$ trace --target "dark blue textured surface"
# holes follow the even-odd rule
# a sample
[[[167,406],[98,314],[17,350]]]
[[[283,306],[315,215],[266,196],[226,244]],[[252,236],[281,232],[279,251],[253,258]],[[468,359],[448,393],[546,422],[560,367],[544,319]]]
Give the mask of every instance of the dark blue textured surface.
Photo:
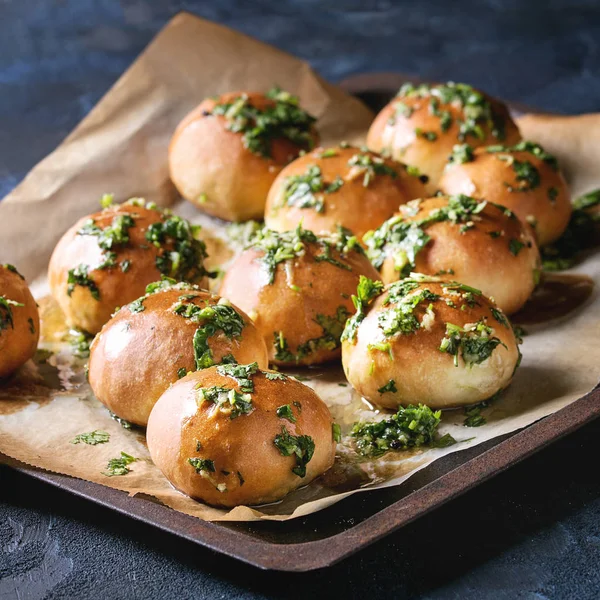
[[[600,422],[595,423],[361,554],[329,570],[302,576],[262,573],[32,481],[0,467],[0,598],[172,598],[321,597],[411,597],[473,599],[520,598],[596,598],[600,597],[600,479],[596,465],[580,457],[597,455]],[[526,2],[518,0],[419,1],[365,0],[246,1],[218,0],[191,2],[136,0],[0,0],[0,196],[7,192],[74,127],[169,18],[183,8],[253,35],[310,61],[325,76],[334,80],[355,72],[397,70],[426,78],[465,80],[503,97],[566,113],[600,110],[600,8],[596,0]]]

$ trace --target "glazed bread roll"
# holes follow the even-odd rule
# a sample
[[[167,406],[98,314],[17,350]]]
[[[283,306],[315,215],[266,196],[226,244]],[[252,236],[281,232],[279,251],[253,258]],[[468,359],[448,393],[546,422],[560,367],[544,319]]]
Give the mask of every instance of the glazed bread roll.
[[[376,152],[387,152],[395,159],[417,168],[423,174],[429,177],[428,192],[434,194],[446,163],[454,145],[465,142],[475,146],[503,143],[511,146],[520,140],[518,128],[512,120],[505,105],[466,84],[450,83],[433,85],[405,83],[400,89],[397,96],[378,114],[368,133],[367,146]]]
[[[144,294],[146,286],[164,276],[205,285],[207,272],[202,264],[207,255],[205,245],[198,237],[199,227],[191,225],[188,221],[141,199],[132,199],[120,205],[111,203],[111,197],[107,196],[104,201],[105,209],[83,218],[64,234],[53,252],[49,267],[49,282],[51,292],[65,314],[68,325],[94,334],[109,320],[116,308],[131,302]]]
[[[244,363],[255,362],[265,369],[268,365],[267,351],[263,338],[246,314],[226,300],[189,284],[180,283],[174,285],[164,282],[149,285],[146,295],[119,310],[104,326],[90,347],[89,382],[96,397],[118,416],[137,425],[145,426],[152,408],[160,396],[170,385],[190,372],[217,364],[236,362]],[[144,349],[141,357],[139,349]]]
[[[333,148],[320,148],[297,159],[282,170],[270,190],[265,211],[265,225],[275,231],[287,231],[296,228],[300,223],[306,229],[319,233],[336,231],[339,226],[346,228],[360,238],[365,232],[378,226],[398,210],[399,205],[425,195],[425,188],[419,175],[401,164],[364,149],[344,145]]]
[[[461,195],[436,197],[425,200],[416,200],[400,208],[402,212],[389,220],[377,230],[366,235],[367,252],[374,265],[380,270],[383,281],[389,283],[406,276],[413,271],[460,281],[479,289],[492,298],[507,315],[516,312],[527,301],[540,277],[540,256],[533,234],[511,211],[499,205]]]
[[[192,498],[217,506],[254,505],[277,501],[293,490],[307,484],[330,468],[333,463],[336,448],[329,409],[313,390],[294,379],[273,371],[263,371],[254,365],[222,365],[192,373],[176,383],[161,396],[151,413],[147,430],[147,443],[153,461],[165,476],[176,488]]]
[[[375,405],[387,408],[422,403],[433,409],[442,409],[477,403],[489,398],[508,385],[521,358],[514,332],[504,313],[479,291],[464,284],[413,274],[414,276],[385,286],[363,278],[357,292],[357,312],[348,322],[342,338],[342,360],[346,377],[358,393]]]
[[[567,227],[572,210],[569,190],[555,158],[538,145],[527,141],[523,141],[511,147],[498,145],[474,149],[468,145],[456,145],[439,183],[440,190],[447,194],[465,194],[485,199],[511,209],[520,219],[533,227],[539,245],[544,246],[558,239]]]
[[[169,147],[169,165],[171,178],[181,195],[207,213],[228,220],[262,219],[268,190],[282,167],[298,156],[301,151],[312,149],[318,141],[318,135],[314,126],[315,118],[301,108],[297,98],[284,91],[275,88],[266,95],[249,92],[238,92],[225,94],[215,99],[207,99],[183,119],[175,131]]]
[[[0,378],[10,375],[36,354],[40,330],[38,308],[26,282],[14,266],[4,263],[0,268]]]
[[[340,357],[340,336],[347,318],[354,310],[351,298],[361,274],[378,280],[378,275],[355,238],[342,231],[330,236],[317,236],[312,232],[299,228],[294,231],[279,233],[266,229],[259,231],[251,241],[248,248],[240,254],[227,271],[219,293],[249,314],[264,337],[268,349],[270,362],[280,365],[309,365],[325,362]]]

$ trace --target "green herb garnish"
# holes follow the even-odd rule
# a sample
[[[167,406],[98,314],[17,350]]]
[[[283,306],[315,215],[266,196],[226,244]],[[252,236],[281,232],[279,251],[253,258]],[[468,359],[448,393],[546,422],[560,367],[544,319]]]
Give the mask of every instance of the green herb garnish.
[[[287,404],[281,406],[277,408],[276,413],[279,418],[286,419],[292,423],[296,423],[297,419],[293,414],[291,405]]]
[[[275,436],[274,440],[274,444],[277,448],[282,456],[290,456],[294,455],[296,459],[296,466],[292,468],[292,472],[301,477],[306,477],[306,466],[313,457],[315,446],[313,439],[307,435],[294,436],[289,433],[285,426],[283,425],[281,433]]]
[[[396,384],[394,379],[390,379],[386,384],[378,389],[379,394],[389,393],[388,392],[392,393],[396,393],[398,391],[396,385]]]
[[[325,212],[325,206],[323,194],[330,194],[336,192],[343,184],[343,180],[338,176],[333,181],[328,183],[323,180],[321,169],[315,165],[309,166],[305,174],[291,176],[286,179],[284,191],[285,204],[289,206],[295,206],[302,209],[307,208],[311,208],[320,213]]]
[[[379,281],[374,281],[361,274],[357,288],[357,294],[352,296],[353,303],[356,309],[356,313],[348,319],[340,340],[348,340],[353,341],[355,340],[358,327],[365,317],[367,308],[377,296],[381,294],[384,288],[384,284]]]
[[[90,445],[95,445],[109,442],[110,437],[109,433],[99,430],[95,430],[91,432],[79,434],[69,442],[72,444],[84,443]]]
[[[355,167],[358,173],[363,175],[363,186],[368,187],[374,178],[379,175],[386,175],[395,178],[399,175],[396,170],[385,163],[384,159],[381,157],[369,154],[359,153],[349,158],[348,165],[351,167]]]
[[[475,364],[481,363],[489,358],[498,345],[506,346],[501,340],[493,335],[493,329],[485,324],[484,320],[479,320],[478,322],[464,328],[450,323],[446,323],[446,335],[442,340],[439,350],[453,356],[455,366],[458,366],[458,357],[461,355],[466,365],[470,367]]]
[[[89,266],[85,264],[80,264],[76,267],[68,271],[68,276],[67,281],[68,285],[67,290],[67,295],[71,296],[76,286],[87,287],[89,290],[92,297],[98,301],[100,298],[100,292],[95,282],[88,276]]]
[[[122,451],[121,450],[120,457],[116,458],[110,459],[107,465],[107,471],[101,473],[107,476],[120,476],[125,475],[130,472],[128,465],[138,460],[138,459]]]
[[[275,104],[260,110],[252,105],[247,95],[243,94],[230,102],[217,104],[212,110],[212,114],[223,116],[227,122],[227,127],[231,132],[242,133],[243,145],[253,153],[266,158],[271,158],[271,143],[277,139],[286,139],[298,146],[308,150],[313,148],[314,144],[312,133],[312,126],[317,119],[299,107],[298,98],[278,88],[273,88],[266,94]]]
[[[435,435],[441,419],[441,411],[434,412],[427,406],[421,404],[417,406],[411,404],[405,408],[401,407],[392,417],[377,422],[355,423],[350,435],[355,439],[356,448],[359,454],[368,458],[376,458],[392,450],[399,451],[426,445],[433,445],[435,441]]]

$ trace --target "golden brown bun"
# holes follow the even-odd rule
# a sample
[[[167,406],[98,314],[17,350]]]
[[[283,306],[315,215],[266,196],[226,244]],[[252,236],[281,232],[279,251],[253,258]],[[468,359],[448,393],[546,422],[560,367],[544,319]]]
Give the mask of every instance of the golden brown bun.
[[[465,111],[459,102],[453,102],[448,104],[439,102],[439,112],[449,112],[452,119],[451,124],[444,132],[442,128],[442,122],[439,116],[433,114],[431,103],[433,96],[422,97],[406,95],[397,95],[377,116],[369,130],[367,138],[367,146],[376,152],[389,151],[392,157],[404,163],[418,168],[421,172],[429,177],[428,190],[430,194],[434,193],[446,163],[454,145],[462,142],[459,121],[465,121]],[[467,135],[464,141],[474,146],[488,145],[502,143],[508,145],[514,145],[521,137],[504,104],[483,94],[484,98],[490,103],[493,113],[504,124],[504,136],[496,137],[493,132],[493,127],[484,121],[479,123],[483,135],[481,139],[473,135]],[[417,131],[434,133],[437,138],[433,141],[417,135]],[[396,110],[399,101],[407,107],[406,115]]]
[[[206,99],[183,119],[173,135],[169,148],[169,165],[171,178],[181,195],[206,213],[228,220],[239,221],[253,219],[262,219],[268,191],[282,167],[298,156],[302,148],[285,138],[273,139],[271,143],[271,159],[253,153],[243,145],[243,133],[235,133],[227,129],[227,119],[223,116],[210,114],[217,104],[229,103],[245,94],[250,104],[259,110],[276,105],[273,101],[262,94],[250,92],[235,92],[222,95],[216,99]],[[314,129],[312,133],[314,144],[318,143],[318,134]]]
[[[160,210],[127,203],[113,206],[83,218],[64,234],[54,250],[49,264],[49,283],[51,292],[63,311],[69,325],[96,334],[110,318],[116,308],[129,303],[143,295],[148,284],[161,279],[161,271],[157,268],[156,259],[173,248],[171,241],[158,248],[146,239],[145,235],[150,225],[165,221],[168,216]],[[134,220],[134,226],[128,230],[129,240],[127,244],[114,246],[112,250],[116,253],[116,267],[98,269],[105,259],[106,254],[98,244],[98,236],[77,234],[91,218],[100,229],[109,227],[117,215],[130,215]],[[88,275],[98,290],[98,300],[94,297],[91,288],[76,284],[69,295],[69,271],[82,264],[89,266]],[[190,273],[191,281],[206,286],[206,280],[200,260],[199,268]],[[120,265],[125,262],[128,266],[125,273]]]
[[[121,309],[110,321],[106,323],[91,345],[89,365],[89,383],[96,397],[118,416],[137,425],[145,426],[152,408],[162,393],[188,371],[196,370],[194,346],[194,336],[199,327],[207,323],[206,318],[195,321],[175,313],[173,309],[182,304],[181,297],[194,296],[183,301],[184,306],[192,304],[203,308],[225,302],[219,297],[204,291],[172,288],[148,295],[142,300],[143,310],[135,313],[137,302]],[[256,362],[265,369],[268,365],[267,350],[261,335],[246,314],[236,307],[232,307],[239,314],[243,327],[241,335],[229,339],[221,329],[207,340],[214,364],[219,364],[225,355],[232,354],[238,363]]]
[[[251,392],[252,412],[232,418],[206,399],[198,405],[199,388],[206,389],[215,386],[239,390],[239,386],[234,379],[219,374],[216,366],[189,375],[169,388],[157,402],[150,416],[147,431],[147,443],[153,461],[171,483],[178,489],[192,498],[217,506],[255,505],[279,500],[292,491],[307,484],[330,468],[334,460],[336,445],[332,438],[332,421],[328,408],[312,389],[291,378],[269,380],[263,371],[251,376],[255,391]],[[283,456],[273,440],[282,433],[283,427],[293,436],[308,435],[314,442],[314,455],[306,465],[306,475],[302,477],[291,471],[297,466],[295,456]],[[191,458],[213,460],[214,472],[204,471],[201,475],[187,460]],[[283,405],[289,405],[296,423],[277,416],[277,409]]]
[[[345,373],[352,386],[364,397],[374,404],[388,408],[395,408],[399,405],[423,403],[434,409],[473,404],[489,398],[509,384],[519,360],[519,352],[513,331],[508,321],[499,311],[494,315],[491,309],[496,305],[480,294],[474,297],[477,304],[470,305],[461,291],[447,289],[438,282],[421,283],[411,295],[425,289],[440,296],[438,300],[425,299],[416,306],[413,313],[421,325],[415,332],[399,333],[387,338],[380,326],[380,317],[398,305],[395,301],[385,304],[389,290],[400,283],[386,286],[386,291],[373,302],[365,318],[359,326],[355,340],[345,339],[342,346],[342,359]],[[455,367],[454,355],[440,350],[441,342],[446,336],[446,322],[461,327],[476,323],[481,319],[494,331],[488,336],[498,338],[506,347],[499,343],[487,359],[475,364],[466,364],[460,351]],[[393,379],[396,391],[379,391]],[[446,300],[452,302],[456,307],[448,306]],[[430,304],[432,309],[426,313]],[[378,345],[377,349],[369,345]]]
[[[508,207],[523,221],[533,225],[539,246],[547,245],[560,237],[566,228],[571,214],[571,198],[566,182],[561,172],[554,169],[551,165],[529,152],[519,151],[488,152],[485,148],[477,148],[474,152],[474,160],[460,164],[448,163],[439,183],[440,190],[447,194],[463,194],[481,198]],[[517,161],[528,162],[538,171],[540,178],[540,185],[521,192],[511,158]],[[550,196],[555,193],[555,197]]]
[[[33,357],[37,348],[40,330],[38,308],[24,278],[12,267],[8,265],[0,265],[0,378],[8,376]]]
[[[511,315],[524,305],[538,281],[540,270],[539,251],[530,228],[514,216],[507,215],[502,207],[488,203],[481,212],[473,216],[472,226],[461,233],[464,224],[445,221],[434,223],[423,229],[431,239],[417,254],[414,271],[428,275],[438,275],[473,286],[492,298],[501,309]],[[440,196],[414,203],[419,207],[417,214],[403,216],[406,221],[413,222],[429,216],[440,208],[448,205],[448,197]],[[392,245],[385,249],[387,254],[381,269],[381,278],[387,283],[399,280],[399,273],[395,269]],[[511,240],[518,242],[518,250],[513,244],[511,252]]]
[[[265,211],[265,225],[277,231],[294,230],[300,223],[304,228],[318,233],[335,231],[340,224],[360,238],[366,231],[375,228],[397,211],[399,206],[412,199],[425,196],[425,188],[418,176],[408,174],[404,165],[370,152],[351,147],[327,149],[320,148],[297,159],[282,170],[270,190]],[[325,187],[340,177],[344,184],[332,193],[318,192],[317,196],[323,203],[323,209],[320,213],[314,208],[301,208],[296,205],[288,205],[285,196],[290,177],[305,175],[311,167],[316,165],[320,169]],[[356,155],[368,155],[398,175],[378,174],[373,175],[368,185],[364,185],[365,170],[355,166],[351,166],[347,163]],[[336,156],[322,157],[323,152],[334,151]]]
[[[340,354],[339,339],[346,317],[354,311],[351,296],[355,291],[361,274],[373,279],[380,278],[360,249],[354,249],[343,255],[335,249],[331,248],[331,258],[347,268],[314,258],[323,255],[324,249],[320,242],[306,243],[304,253],[277,265],[273,283],[269,283],[262,261],[265,253],[262,249],[250,248],[244,251],[227,270],[219,292],[249,314],[264,337],[268,349],[270,362],[279,365],[308,365],[321,363],[338,358]],[[326,332],[317,319],[331,319],[337,332],[335,341],[327,346],[320,344],[312,351],[303,352],[300,346],[323,337]],[[293,357],[285,355],[285,344]]]

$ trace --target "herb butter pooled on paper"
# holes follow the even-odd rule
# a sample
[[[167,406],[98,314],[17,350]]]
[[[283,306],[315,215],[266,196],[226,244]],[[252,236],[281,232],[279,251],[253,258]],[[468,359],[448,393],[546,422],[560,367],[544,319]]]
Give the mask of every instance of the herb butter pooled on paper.
[[[182,120],[173,135],[169,149],[169,163],[171,179],[183,197],[207,213],[228,220],[239,221],[262,218],[268,191],[280,170],[303,151],[311,150],[319,142],[314,117],[301,108],[298,98],[278,88],[273,88],[266,94],[250,92],[234,92],[205,100]]]
[[[486,400],[509,385],[520,360],[520,354],[514,332],[507,318],[495,304],[480,291],[467,285],[413,273],[409,278],[387,285],[362,278],[353,300],[357,311],[348,321],[342,336],[342,362],[347,379],[358,393],[375,405],[390,408],[420,403],[435,410],[473,404]]]
[[[343,145],[329,148],[319,148],[298,158],[281,171],[270,190],[265,211],[265,225],[273,230],[284,231],[295,229],[298,225],[315,232],[336,232],[340,225],[360,237],[367,231],[378,226],[398,210],[398,206],[425,194],[425,188],[419,175],[415,170],[409,170],[402,164],[362,148]]]
[[[142,296],[147,285],[165,276],[181,281],[186,281],[206,287],[208,273],[205,269],[206,247],[199,237],[200,227],[190,224],[187,220],[142,199],[132,199],[122,204],[113,204],[112,196],[106,195],[102,200],[103,210],[81,219],[63,235],[52,254],[49,267],[49,281],[51,293],[63,311],[68,325],[91,334],[97,333],[116,309]]]
[[[9,376],[33,357],[37,348],[40,330],[38,308],[26,282],[14,266],[9,264],[0,264],[0,379]]]
[[[334,461],[336,443],[331,415],[326,405],[313,390],[293,378],[274,371],[263,370],[255,363],[243,365],[226,364],[191,373],[165,391],[152,410],[147,429],[147,443],[153,461],[175,488],[194,499],[218,506],[256,505],[279,500],[292,491],[307,484],[330,468]]]
[[[257,232],[249,241],[246,249],[239,255],[228,269],[219,292],[246,312],[254,322],[267,344],[270,362],[283,366],[319,364],[340,357],[340,337],[346,322],[353,309],[352,297],[361,275],[377,280],[378,274],[369,262],[356,238],[341,228],[333,235],[318,235],[299,227],[292,231],[280,233],[265,228]]]
[[[367,138],[367,146],[374,151],[386,152],[395,159],[416,168],[429,178],[428,191],[431,195],[435,192],[449,155],[456,144],[467,143],[474,147],[501,144],[514,145],[520,140],[519,130],[512,120],[505,105],[466,84],[450,82],[443,84],[418,84],[406,83],[400,89],[397,95],[377,116],[370,128]]]
[[[508,314],[512,314],[524,305],[539,281],[541,266],[539,252],[531,230],[525,225],[508,208],[483,200],[462,195],[452,196],[440,196],[425,200],[415,200],[401,207],[399,213],[384,223],[379,229],[367,233],[364,237],[368,256],[387,284],[407,276],[413,271],[460,281],[481,290]]]
[[[152,408],[160,396],[167,388],[190,372],[221,364],[257,362],[262,369],[268,366],[267,349],[260,333],[246,314],[227,300],[203,290],[191,284],[165,279],[148,286],[146,294],[120,309],[104,326],[91,345],[89,365],[89,383],[96,397],[119,417],[137,425],[145,426]]]
[[[472,149],[468,144],[456,145],[439,183],[440,190],[446,194],[470,194],[509,208],[521,221],[526,222],[534,229],[539,246],[544,246],[558,239],[567,227],[572,210],[569,190],[555,157],[533,142],[522,141],[511,147],[496,145]]]

